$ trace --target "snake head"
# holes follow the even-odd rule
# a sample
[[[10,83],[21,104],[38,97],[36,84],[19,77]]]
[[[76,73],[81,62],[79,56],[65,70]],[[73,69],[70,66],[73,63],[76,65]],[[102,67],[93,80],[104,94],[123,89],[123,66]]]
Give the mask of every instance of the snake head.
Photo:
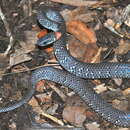
[[[59,32],[51,32],[42,37],[38,39],[37,44],[39,46],[44,47],[50,45],[54,42],[58,40],[61,36],[61,33]]]
[[[43,47],[47,46],[51,44],[57,40],[56,37],[55,32],[50,32],[52,33],[49,33],[42,37],[38,39],[37,44],[38,46],[42,46]]]

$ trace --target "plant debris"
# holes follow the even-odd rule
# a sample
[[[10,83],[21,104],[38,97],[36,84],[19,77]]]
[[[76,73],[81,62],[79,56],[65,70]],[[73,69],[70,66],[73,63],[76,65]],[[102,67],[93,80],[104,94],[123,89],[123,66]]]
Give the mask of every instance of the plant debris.
[[[25,95],[30,85],[31,70],[34,70],[43,66],[54,66],[62,69],[59,65],[54,55],[53,45],[43,48],[37,47],[36,43],[39,38],[44,36],[51,31],[44,28],[40,28],[37,26],[36,15],[40,8],[41,8],[45,5],[53,7],[59,11],[65,19],[67,28],[67,49],[75,58],[84,62],[94,63],[107,62],[124,62],[122,63],[130,62],[130,1],[106,0],[102,1],[98,0],[93,1],[87,0],[36,0],[30,1],[20,0],[12,0],[10,1],[1,1],[0,10],[0,63],[0,106],[2,107],[10,105],[15,103]],[[12,130],[21,129],[19,130],[36,129],[60,129],[72,129],[105,130],[128,130],[128,128],[115,127],[115,126],[97,116],[97,114],[91,111],[75,92],[64,86],[46,81],[43,80],[37,83],[35,93],[31,100],[25,105],[13,111],[6,113],[0,113],[0,130],[8,129]],[[92,80],[92,84],[88,87],[91,87],[98,93],[108,102],[112,104],[115,108],[126,111],[130,111],[129,102],[130,104],[130,79],[98,79]],[[60,36],[60,32],[57,32],[58,36]]]

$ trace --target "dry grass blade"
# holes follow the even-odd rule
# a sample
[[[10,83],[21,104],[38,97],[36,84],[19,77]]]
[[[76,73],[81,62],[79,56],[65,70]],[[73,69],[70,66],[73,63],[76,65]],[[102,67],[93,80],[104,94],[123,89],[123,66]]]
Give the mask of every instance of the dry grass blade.
[[[12,35],[11,31],[9,27],[9,23],[7,21],[5,16],[2,11],[1,6],[0,9],[0,16],[5,26],[7,33],[8,38],[9,36],[9,44],[5,52],[4,51],[4,56],[8,56],[7,55],[12,47],[14,42],[14,39]]]

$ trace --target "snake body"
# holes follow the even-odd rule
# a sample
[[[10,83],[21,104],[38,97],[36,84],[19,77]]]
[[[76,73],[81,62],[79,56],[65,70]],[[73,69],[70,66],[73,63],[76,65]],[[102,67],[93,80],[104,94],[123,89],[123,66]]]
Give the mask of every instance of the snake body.
[[[54,40],[54,32],[51,37],[54,42],[53,44],[54,50],[55,55],[59,63],[66,71],[64,71],[50,67],[44,67],[35,71],[32,75],[32,82],[33,86],[35,86],[37,82],[43,79],[49,80],[58,83],[65,85],[74,90],[85,102],[91,108],[97,113],[106,120],[114,124],[119,126],[130,127],[130,113],[125,112],[118,110],[114,108],[109,104],[104,101],[99,95],[95,93],[93,89],[89,87],[85,80],[80,78],[94,79],[99,78],[110,78],[114,77],[119,78],[129,78],[130,76],[130,64],[122,63],[95,63],[97,64],[84,63],[79,61],[70,55],[70,54],[66,47],[67,42],[66,37],[66,28],[64,20],[60,13],[52,8],[44,7],[44,9],[38,12],[38,22],[44,27],[52,30],[55,32],[59,32],[63,35],[57,40]],[[42,38],[37,44],[41,46],[45,46],[47,43],[46,44],[46,39]]]

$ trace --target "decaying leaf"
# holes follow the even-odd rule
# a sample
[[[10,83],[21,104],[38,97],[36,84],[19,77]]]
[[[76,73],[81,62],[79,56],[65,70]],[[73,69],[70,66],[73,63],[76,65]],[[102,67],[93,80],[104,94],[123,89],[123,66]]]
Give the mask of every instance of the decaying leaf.
[[[69,22],[67,24],[67,31],[72,34],[79,40],[77,42],[74,38],[71,38],[69,46],[70,51],[73,56],[81,60],[82,61],[87,62],[91,62],[93,57],[96,55],[98,48],[96,44],[96,36],[93,30],[89,28],[85,25],[86,24],[80,21],[75,21],[77,20]],[[81,40],[81,42],[87,44],[85,45],[84,45],[79,42]]]
[[[2,73],[3,75],[9,65],[8,63],[9,59],[9,58],[3,55],[3,53],[0,53],[0,73],[1,77],[0,75],[0,81],[2,77]]]
[[[38,92],[42,92],[45,87],[45,85],[44,87],[45,82],[46,81],[42,80],[38,82],[36,86],[37,86],[36,89]]]
[[[95,122],[91,123],[89,123],[86,125],[87,129],[92,130],[100,130],[99,126],[100,125]]]
[[[23,42],[22,38],[20,44],[23,49],[24,47],[25,52],[26,50],[29,51],[33,51],[35,49],[35,45],[36,45],[38,39],[37,34],[39,32],[35,31],[24,31],[25,39]]]
[[[84,55],[85,55],[87,51],[85,50],[88,50],[87,46],[84,44],[83,44],[79,41],[73,37],[72,36],[69,40],[69,42],[68,47],[71,54],[72,55],[76,58],[82,60],[80,61],[84,61]]]
[[[36,96],[40,103],[41,102],[42,103],[49,102],[53,99],[51,99],[52,92],[49,93],[49,92],[46,94],[47,93],[43,94],[45,93],[41,94],[37,94]]]
[[[107,86],[106,88],[105,84],[100,84],[102,85],[98,85],[94,88],[97,93],[101,93],[107,90]]]
[[[125,111],[127,110],[128,106],[128,101],[124,100],[121,100],[121,101],[117,99],[113,100],[112,103],[113,107],[114,107],[120,110]]]
[[[82,124],[85,120],[86,119],[86,115],[85,112],[86,114],[86,109],[83,107],[79,107],[81,106],[77,107],[79,106],[68,106],[64,108],[63,113],[64,114],[62,114],[64,119],[69,122],[77,126],[82,126]]]
[[[124,23],[128,26],[130,27],[130,18],[128,18]]]
[[[21,48],[22,49],[18,49],[14,52],[16,53],[11,54],[10,57],[10,66],[12,66],[22,63],[26,61],[28,61],[32,59],[29,55],[26,54],[25,50]]]
[[[66,107],[64,109],[62,114],[64,119],[69,122],[76,126],[80,126],[81,127],[83,123],[86,118],[93,119],[95,117],[95,113],[92,112],[88,110],[88,109],[85,103],[81,100],[79,96],[74,95],[72,96],[67,98],[66,103]]]
[[[120,86],[122,83],[122,79],[114,78],[113,79],[118,86]]]
[[[96,44],[89,44],[87,45],[83,44],[78,40],[76,40],[73,36],[70,41],[69,39],[69,42],[68,47],[71,53],[71,55],[72,55],[76,58],[82,61],[83,62],[89,62],[89,63],[93,61],[98,62],[99,60],[99,58],[97,58],[101,55],[99,53],[99,55],[94,61],[93,57],[94,59],[96,55],[97,57],[98,50],[97,46],[94,45]]]
[[[71,55],[72,55],[76,58],[84,62],[89,62],[90,63],[93,59],[97,53],[97,48],[94,48],[96,47],[92,44],[91,46],[91,44],[87,45],[83,44],[79,41],[74,38],[70,38],[72,39],[69,41],[69,48]]]
[[[115,49],[115,53],[118,54],[123,54],[127,53],[130,49],[130,44],[126,42],[122,39],[121,41],[120,39],[119,46],[119,47]]]
[[[29,100],[28,104],[34,107],[38,107],[39,105],[37,101],[33,96],[30,101]]]
[[[122,92],[125,96],[126,95],[130,94],[130,88],[126,88],[128,89],[126,89]]]
[[[129,130],[129,128],[120,128],[117,130]]]
[[[21,47],[20,49],[16,49],[14,53],[10,55],[10,59],[9,63],[10,61],[10,66],[13,66],[24,62],[27,61],[31,60],[31,57],[26,53],[28,53],[34,50],[35,49],[35,45],[37,41],[37,34],[36,36],[37,32],[35,31],[26,31],[24,32],[25,38],[24,42],[21,38],[21,41],[19,42],[21,46]]]
[[[89,44],[90,42],[90,44],[94,43],[95,44],[97,40],[95,33],[91,28],[87,27],[85,23],[82,22],[77,20],[77,22],[75,19],[74,21],[68,22],[67,25],[67,31],[72,34],[79,40],[85,44]]]
[[[98,15],[97,14],[96,11],[92,11],[88,10],[88,8],[84,6],[82,7],[77,7],[76,9],[72,10],[70,10],[66,9],[61,12],[61,13],[65,20],[67,22],[75,20],[78,20],[86,23],[94,20],[93,17],[94,16]]]
[[[77,0],[70,0],[72,1],[68,0],[52,0],[50,1],[57,2],[70,5],[75,6],[89,6],[89,7],[94,5],[99,4],[99,5],[103,3],[104,2],[95,1],[91,1]]]

